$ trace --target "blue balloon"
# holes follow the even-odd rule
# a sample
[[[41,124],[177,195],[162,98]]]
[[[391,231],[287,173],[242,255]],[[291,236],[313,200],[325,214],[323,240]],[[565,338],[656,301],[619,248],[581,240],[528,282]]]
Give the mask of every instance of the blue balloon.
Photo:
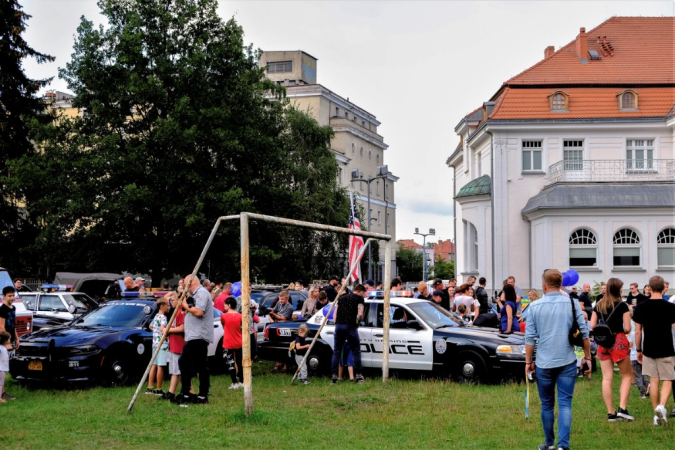
[[[240,281],[233,283],[231,287],[231,294],[233,297],[237,297],[241,296],[241,290],[242,286]]]
[[[332,312],[330,312],[332,305],[331,304],[327,304],[322,310],[323,315],[326,316],[330,313],[330,316],[327,318],[330,320],[334,320],[334,311]]]
[[[576,285],[576,284],[579,280],[579,274],[577,271],[570,269],[569,268],[568,273],[570,277],[570,284],[571,286]]]

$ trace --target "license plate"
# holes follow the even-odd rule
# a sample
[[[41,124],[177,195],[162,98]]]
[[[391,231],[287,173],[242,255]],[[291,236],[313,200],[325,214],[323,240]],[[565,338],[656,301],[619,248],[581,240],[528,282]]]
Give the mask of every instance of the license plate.
[[[42,361],[30,361],[28,365],[28,369],[30,370],[39,371],[43,370],[43,366]]]

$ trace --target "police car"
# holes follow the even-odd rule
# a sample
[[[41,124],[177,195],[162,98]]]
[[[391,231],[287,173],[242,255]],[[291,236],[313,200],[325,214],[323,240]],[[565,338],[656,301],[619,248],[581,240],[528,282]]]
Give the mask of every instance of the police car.
[[[455,314],[447,311],[431,302],[411,297],[410,293],[392,292],[390,302],[389,364],[391,369],[403,369],[435,373],[441,376],[454,376],[460,380],[473,382],[510,375],[524,376],[525,362],[525,346],[523,333],[503,334],[498,329],[473,327]],[[364,368],[381,368],[383,347],[383,291],[370,291],[365,301],[364,318],[359,327],[362,364]],[[309,329],[309,337],[314,338],[327,312],[328,306],[305,322],[272,323],[266,327],[263,340],[259,345],[259,358],[268,360],[287,362],[289,343],[295,339],[299,325],[306,322]],[[323,329],[308,359],[308,368],[315,372],[329,373],[335,332],[334,322],[330,319]]]
[[[33,312],[34,331],[41,329],[61,326],[77,318],[83,314],[97,307],[98,303],[86,294],[81,292],[73,292],[73,285],[51,284],[43,284],[38,292],[24,292],[20,293],[22,301],[26,309]]]

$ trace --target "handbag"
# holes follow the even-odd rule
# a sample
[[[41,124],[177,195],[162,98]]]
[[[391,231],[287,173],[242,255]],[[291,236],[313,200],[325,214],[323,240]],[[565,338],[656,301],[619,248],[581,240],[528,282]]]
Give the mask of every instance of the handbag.
[[[572,308],[573,316],[573,322],[568,334],[568,338],[570,345],[579,347],[583,347],[583,341],[584,341],[576,316],[576,308],[574,303],[574,299],[570,298]]]

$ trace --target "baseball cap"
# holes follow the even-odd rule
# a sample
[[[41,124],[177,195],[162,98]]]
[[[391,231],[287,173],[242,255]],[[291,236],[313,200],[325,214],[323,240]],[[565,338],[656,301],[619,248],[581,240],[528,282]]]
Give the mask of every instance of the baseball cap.
[[[135,280],[135,282],[141,281],[145,282],[143,281],[147,281],[145,279],[141,277],[137,277]]]
[[[368,280],[365,280],[364,284],[369,284],[367,285],[373,286],[375,285],[374,280],[370,279],[366,279]]]
[[[329,281],[334,281],[332,280],[340,281],[340,278],[338,276],[334,275],[330,277]]]
[[[434,290],[432,294],[434,296],[443,296],[443,291],[441,290]]]

